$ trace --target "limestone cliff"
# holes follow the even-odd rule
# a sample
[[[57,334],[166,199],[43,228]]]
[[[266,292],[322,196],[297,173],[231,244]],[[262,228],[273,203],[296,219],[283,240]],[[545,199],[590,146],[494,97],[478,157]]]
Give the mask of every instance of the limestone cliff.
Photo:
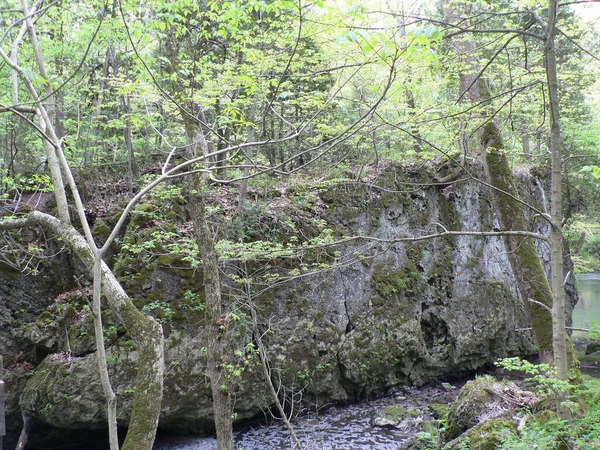
[[[316,221],[338,237],[363,235],[377,239],[351,240],[334,248],[306,248],[300,260],[274,257],[260,263],[247,260],[223,265],[232,280],[226,287],[230,311],[223,325],[223,333],[231,342],[231,354],[223,356],[223,363],[230,368],[238,419],[254,416],[270,404],[258,366],[247,305],[249,291],[240,291],[234,281],[242,268],[272,281],[296,273],[292,280],[251,296],[260,316],[259,323],[275,375],[297,402],[317,405],[333,401],[353,401],[399,384],[421,385],[434,380],[454,377],[490,364],[501,357],[535,353],[527,317],[500,237],[455,236],[409,243],[392,243],[394,239],[448,230],[490,231],[498,227],[487,188],[472,178],[441,186],[431,185],[434,169],[396,166],[385,169],[366,184],[343,181],[324,183],[307,190],[266,193],[254,227],[266,227],[283,241],[293,228],[297,241],[317,233],[306,224]],[[56,299],[55,292],[34,297],[22,287],[24,280],[3,270],[1,315],[8,386],[9,415],[18,416],[17,403],[35,419],[56,427],[68,429],[103,428],[105,407],[97,371],[85,287],[71,286],[72,290]],[[151,236],[158,228],[141,206],[130,223],[114,263],[125,287],[142,309],[162,320],[166,338],[166,376],[161,427],[165,429],[204,432],[212,426],[210,389],[204,373],[205,363],[201,276],[180,253],[156,251],[150,256],[131,255],[131,246],[142,236]],[[109,313],[105,316],[110,370],[118,397],[120,423],[126,426],[131,408],[137,350]],[[542,210],[545,206],[544,190],[534,174],[518,173],[522,198]],[[271,226],[266,212],[284,204],[288,207],[289,225]],[[169,216],[180,224],[160,231],[175,232],[186,225],[183,212]],[[544,232],[547,227],[542,218],[531,218],[531,231]],[[538,249],[547,266],[549,250],[538,242]],[[321,259],[323,270],[313,275],[307,275]],[[576,302],[575,288],[569,285],[570,305]],[[32,290],[42,278],[28,275]],[[247,232],[244,239],[251,242],[253,233]]]

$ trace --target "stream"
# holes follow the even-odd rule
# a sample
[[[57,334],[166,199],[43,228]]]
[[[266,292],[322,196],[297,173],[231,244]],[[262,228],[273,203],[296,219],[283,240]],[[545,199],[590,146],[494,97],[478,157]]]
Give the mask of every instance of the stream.
[[[329,407],[318,413],[311,413],[298,417],[292,421],[295,431],[305,450],[340,450],[344,449],[361,450],[396,450],[399,445],[413,436],[421,422],[431,420],[427,404],[432,403],[451,403],[459,389],[450,389],[447,384],[445,389],[441,386],[428,386],[420,388],[399,389],[395,395],[361,403],[340,407]],[[249,427],[235,432],[236,450],[291,449],[291,445],[288,431],[281,422],[274,422],[267,426]],[[153,450],[216,450],[216,439],[212,437],[184,437],[170,438],[166,436],[159,436]],[[383,408],[391,405],[414,411],[413,417],[407,418],[399,428],[372,426],[372,418]]]
[[[573,327],[580,328],[589,328],[593,321],[600,326],[600,273],[588,273],[577,276],[577,284],[579,296],[579,300],[573,311]],[[587,337],[587,333],[579,331],[573,331],[573,338],[583,338]]]

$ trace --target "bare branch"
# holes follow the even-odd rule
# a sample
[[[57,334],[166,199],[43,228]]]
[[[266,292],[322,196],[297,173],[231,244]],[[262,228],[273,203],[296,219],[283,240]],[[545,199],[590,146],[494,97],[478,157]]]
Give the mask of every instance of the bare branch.
[[[552,308],[540,302],[530,298],[527,299],[527,300],[532,303],[536,304],[541,307],[542,307],[548,311],[548,312],[552,313]]]

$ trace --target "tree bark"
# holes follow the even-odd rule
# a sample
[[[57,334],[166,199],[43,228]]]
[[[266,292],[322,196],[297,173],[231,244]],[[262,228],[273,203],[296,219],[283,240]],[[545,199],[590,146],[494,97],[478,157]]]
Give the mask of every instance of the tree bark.
[[[123,95],[121,98],[121,104],[123,112],[125,115],[125,127],[123,131],[124,135],[124,141],[128,156],[128,185],[130,193],[133,193],[135,189],[135,184],[138,177],[138,171],[133,144],[131,128],[131,122],[129,115],[131,111],[129,95]],[[126,69],[126,77],[128,75]]]
[[[101,313],[102,277],[102,260],[101,255],[96,249],[93,256],[94,260],[93,273],[93,303],[94,329],[97,354],[101,384],[107,403],[107,419],[109,434],[109,445],[111,450],[119,450],[117,419],[117,399],[111,384],[108,372],[108,366],[105,347]]]
[[[464,101],[467,97],[473,101],[480,97],[478,90],[477,76],[479,63],[477,55],[477,47],[474,39],[467,33],[452,36],[452,43],[458,58],[459,84],[459,101]],[[470,26],[470,20],[468,16],[472,7],[469,2],[449,0],[442,1],[442,7],[445,19],[449,24],[467,28]],[[465,157],[471,156],[475,157],[478,155],[468,146],[468,136],[466,130],[466,123],[461,120],[458,134],[459,146]]]
[[[530,318],[536,340],[541,361],[552,364],[553,360],[552,341],[552,318],[550,312],[545,308],[529,300],[531,299],[552,308],[552,292],[544,269],[532,238],[517,236],[504,236],[503,238],[511,266],[515,275],[516,281]],[[503,142],[497,124],[491,120],[484,128],[480,138],[481,145],[485,150],[485,165],[490,184],[496,188],[494,192],[495,204],[497,210],[502,231],[510,231],[527,230],[528,228],[522,204],[518,200],[518,194],[511,169],[505,154]]]
[[[557,66],[555,47],[555,27],[557,8],[558,4],[557,0],[549,0],[548,23],[546,29],[546,44],[545,48],[546,68],[550,106],[550,129],[551,175],[552,182],[551,193],[551,226],[550,243],[552,259],[552,288],[554,295],[554,301],[552,310],[553,326],[553,345],[555,366],[559,380],[568,380],[569,376],[567,350],[568,340],[566,332],[565,289],[563,278],[564,269],[563,264],[563,241],[562,224],[563,220],[562,201],[562,141],[560,123],[560,108],[559,104]],[[570,410],[563,405],[564,393],[560,392],[558,400],[557,411],[558,417],[564,420],[570,418]]]
[[[523,157],[527,160],[531,158],[530,140],[527,127],[523,126],[521,129],[522,144],[523,152]]]
[[[29,439],[29,435],[32,425],[32,421],[30,417],[26,413],[22,412],[23,427],[22,428],[17,445],[14,450],[23,450],[25,449]]]
[[[77,188],[62,150],[62,142],[57,136],[52,118],[53,112],[52,85],[47,81],[48,108],[42,103],[39,95],[33,84],[18,65],[16,57],[10,59],[0,47],[0,56],[11,69],[21,77],[33,100],[37,105],[37,112],[43,134],[43,144],[47,158],[58,208],[58,218],[36,211],[31,212],[25,220],[18,220],[2,224],[4,229],[20,224],[38,224],[60,237],[67,247],[81,259],[90,272],[94,274],[95,324],[99,363],[103,387],[107,396],[111,448],[119,448],[116,436],[116,401],[111,389],[106,368],[106,358],[102,361],[104,346],[99,307],[102,285],[111,307],[138,346],[139,357],[133,408],[129,428],[123,448],[127,450],[151,450],[155,438],[162,400],[164,364],[162,327],[155,321],[143,315],[133,304],[114,275],[102,259],[104,249],[98,250],[93,240]],[[22,0],[22,8],[39,72],[46,80],[50,81],[26,0]],[[63,174],[69,181],[85,237],[71,225],[66,194],[63,182]]]
[[[193,221],[194,233],[203,267],[206,310],[205,314],[207,347],[207,374],[210,380],[213,402],[214,420],[219,450],[233,450],[232,407],[227,377],[221,365],[224,348],[221,335],[222,303],[218,260],[211,231],[207,222],[203,192],[205,188],[205,182],[199,174],[193,174],[185,194],[189,211]],[[202,124],[206,124],[206,118],[202,110],[189,99],[186,103],[192,112],[197,108],[198,121],[185,112],[181,111],[186,136],[187,156],[193,158],[201,154],[206,155],[212,152],[213,143],[208,139]],[[176,71],[179,66],[178,43],[173,35],[166,40],[167,52],[171,60],[170,71]],[[175,85],[176,97],[185,100],[185,93],[180,85]],[[211,163],[206,159],[203,163],[207,166]]]
[[[243,209],[245,204],[248,185],[248,178],[250,174],[250,166],[252,162],[253,155],[252,146],[244,149],[245,158],[244,163],[245,165],[243,173],[243,179],[241,183],[237,209],[238,215]],[[255,142],[255,132],[254,125],[258,100],[258,96],[256,93],[250,110],[249,121],[252,124],[247,127],[247,134],[248,138],[247,142]]]
[[[207,374],[210,380],[213,399],[214,420],[218,444],[217,445],[218,450],[233,450],[234,446],[232,427],[232,404],[227,377],[222,365],[222,360],[221,356],[225,350],[222,345],[223,333],[227,332],[226,328],[221,329],[226,320],[223,316],[218,260],[211,231],[206,218],[205,202],[200,190],[202,188],[199,181],[195,183],[194,193],[188,197],[188,204],[193,220],[195,237],[201,257],[204,276],[205,300],[206,306],[205,317],[207,340]]]

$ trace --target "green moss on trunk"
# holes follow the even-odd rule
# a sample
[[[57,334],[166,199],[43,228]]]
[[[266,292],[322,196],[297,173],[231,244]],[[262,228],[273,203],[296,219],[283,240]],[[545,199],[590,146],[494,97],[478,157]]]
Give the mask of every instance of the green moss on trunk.
[[[531,320],[541,359],[548,362],[552,362],[552,320],[550,312],[545,308],[531,301],[538,302],[551,308],[553,296],[549,283],[532,238],[520,236],[505,236],[504,240],[510,263],[515,274],[518,286],[523,298]],[[485,162],[491,185],[495,187],[494,196],[502,231],[508,231],[529,230],[523,209],[524,205],[520,202],[513,175],[503,150],[503,144],[499,131],[493,122],[489,122],[485,127],[482,136],[482,141],[487,147]]]

